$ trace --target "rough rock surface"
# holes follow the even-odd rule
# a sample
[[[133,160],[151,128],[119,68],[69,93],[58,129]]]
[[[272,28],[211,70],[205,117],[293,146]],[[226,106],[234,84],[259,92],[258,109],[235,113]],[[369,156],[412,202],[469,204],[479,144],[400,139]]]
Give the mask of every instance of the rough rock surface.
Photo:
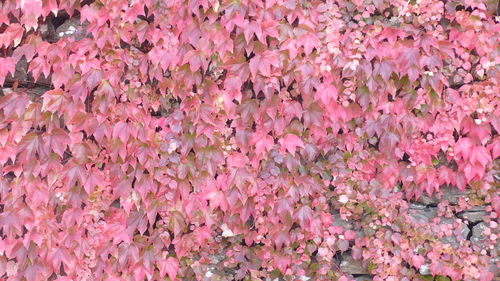
[[[452,204],[457,204],[460,197],[463,197],[470,193],[469,189],[464,191],[466,192],[463,192],[456,188],[444,187],[443,186],[440,190],[440,197],[439,197],[437,202],[442,201],[440,200],[445,200]]]
[[[439,203],[439,199],[434,197],[431,197],[425,194],[423,194],[416,202],[420,204],[428,206],[431,205],[437,205]]]
[[[356,260],[352,258],[351,254],[344,253],[342,256],[342,260],[340,263],[340,269],[345,273],[356,275],[364,274],[368,274],[369,273],[366,268],[363,264],[361,260]]]
[[[465,211],[458,214],[457,213],[457,217],[464,219],[471,223],[476,223],[482,221],[486,213],[484,210],[485,208],[481,206],[481,207]]]
[[[431,274],[429,264],[424,264],[420,267],[419,272],[422,275],[429,275]]]
[[[85,36],[86,30],[86,25],[81,24],[79,19],[77,18],[71,18],[66,21],[56,29],[56,34],[57,38],[61,39],[61,38],[74,36],[74,39],[77,41],[81,40]]]
[[[424,205],[416,204],[412,204],[410,205],[409,216],[415,221],[419,221],[427,223],[428,222],[433,218],[437,217],[437,208],[433,207],[427,207]]]
[[[472,234],[471,239],[470,239],[473,244],[478,244],[481,240],[485,238],[485,236],[484,231],[487,227],[486,223],[482,222],[481,222],[477,224],[472,228]]]
[[[334,213],[333,216],[333,225],[342,227],[345,229],[352,229],[353,227],[353,226],[352,222],[346,221],[348,220],[343,220],[338,213]]]

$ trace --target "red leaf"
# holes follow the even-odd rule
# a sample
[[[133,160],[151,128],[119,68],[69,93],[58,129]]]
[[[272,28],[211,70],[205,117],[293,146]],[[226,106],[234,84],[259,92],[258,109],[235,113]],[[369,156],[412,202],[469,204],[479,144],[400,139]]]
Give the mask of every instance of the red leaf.
[[[176,280],[176,278],[179,268],[179,264],[178,260],[172,257],[168,257],[167,259],[160,259],[160,272],[161,276],[165,276],[165,274],[168,274],[170,280]]]
[[[425,261],[425,258],[423,256],[419,255],[413,255],[412,258],[412,262],[415,267],[415,268],[419,269],[421,265],[423,265]]]
[[[23,93],[19,93],[13,92],[0,98],[0,109],[2,109],[6,119],[16,119],[22,116],[26,109],[30,101],[28,96]],[[12,114],[15,113],[15,115]]]
[[[52,150],[61,157],[63,157],[64,151],[66,150],[67,146],[70,142],[70,139],[67,133],[63,130],[59,128],[54,128],[49,135],[47,135],[44,139],[44,144],[45,150],[47,155],[49,155],[51,151]]]
[[[128,123],[121,121],[120,121],[116,123],[113,128],[113,138],[119,138],[122,142],[123,143],[127,143],[127,141],[130,135]]]
[[[13,47],[17,47],[21,41],[24,32],[24,28],[21,24],[17,23],[9,23],[7,29],[0,34],[0,48],[4,48],[8,47],[13,43]],[[0,79],[4,78],[5,76],[4,77],[0,71]],[[5,62],[9,58],[3,58]],[[3,64],[0,59],[0,67]],[[14,74],[14,71],[10,73]],[[1,84],[3,84],[3,80],[2,82]]]
[[[274,146],[274,142],[273,138],[270,135],[266,134],[255,134],[254,139],[253,137],[252,142],[255,146],[255,153],[260,156],[265,151],[270,151]]]
[[[275,265],[283,274],[285,273],[287,268],[290,266],[291,262],[290,256],[286,255],[275,255],[274,257],[274,261]]]
[[[288,247],[290,243],[290,237],[287,231],[280,231],[275,235],[274,240],[276,245],[276,249],[279,250],[281,249],[283,245],[286,245]]]
[[[387,60],[385,60],[378,63],[375,63],[373,73],[374,71],[374,75],[378,75],[380,74],[385,82],[387,82],[393,72],[396,72],[393,61]]]
[[[284,148],[288,151],[293,155],[295,155],[295,154],[297,147],[304,148],[304,146],[303,141],[296,135],[292,134],[288,133],[290,134],[284,135],[286,136],[279,140],[279,142],[283,148]]]
[[[271,66],[279,67],[279,57],[277,52],[273,51],[266,51],[262,54],[257,54],[250,60],[249,64],[252,75],[255,79],[258,70],[261,74],[268,77],[271,76]]]
[[[63,89],[58,88],[53,90],[48,91],[43,94],[43,100],[42,111],[48,111],[54,113],[58,111],[60,112],[62,111],[62,107],[66,100]]]
[[[0,57],[0,85],[3,85],[5,80],[5,79],[9,73],[13,75],[11,76],[14,76],[15,68],[15,64],[14,60],[10,57]],[[0,39],[1,41],[1,36]]]
[[[303,229],[306,228],[311,221],[313,216],[313,211],[309,206],[305,205],[296,211],[294,218],[298,219],[300,224]]]
[[[471,164],[475,164],[477,163],[481,164],[482,167],[487,167],[488,163],[492,161],[492,158],[487,148],[482,146],[475,146],[470,153],[470,158],[469,160]]]
[[[73,70],[69,64],[64,64],[64,66],[60,69],[54,70],[52,74],[52,82],[55,88],[59,88],[67,84],[72,77],[73,75]]]

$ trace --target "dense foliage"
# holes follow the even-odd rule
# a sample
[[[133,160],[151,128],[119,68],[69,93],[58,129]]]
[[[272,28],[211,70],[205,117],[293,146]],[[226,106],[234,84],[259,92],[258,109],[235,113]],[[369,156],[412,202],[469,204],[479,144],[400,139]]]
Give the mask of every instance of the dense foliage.
[[[376,280],[418,280],[420,266],[429,266],[431,275],[457,280],[493,280],[500,209],[498,182],[500,147],[499,77],[500,59],[497,1],[379,0],[332,1],[264,0],[4,0],[0,5],[0,82],[4,87],[0,102],[0,271],[1,280],[269,280],[276,278],[310,280],[351,280],[332,262],[338,253],[348,251],[366,264]],[[468,193],[454,205],[445,200],[438,204],[440,215],[446,217],[473,206],[486,204],[488,228],[480,247],[462,239],[455,248],[441,239],[460,230],[441,226],[439,219],[423,224],[408,216],[409,203],[425,194],[439,194],[444,185]],[[358,221],[350,230],[340,225],[344,220]],[[64,31],[60,27],[70,21],[77,24]]]

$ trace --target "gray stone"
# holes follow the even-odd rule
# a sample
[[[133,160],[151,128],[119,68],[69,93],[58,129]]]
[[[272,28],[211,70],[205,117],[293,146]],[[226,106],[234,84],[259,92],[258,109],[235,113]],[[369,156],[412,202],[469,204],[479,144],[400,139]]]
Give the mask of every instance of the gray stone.
[[[409,214],[410,218],[416,222],[421,221],[426,222],[426,223],[437,216],[437,208],[433,207],[427,207],[423,205],[415,204],[410,204]]]
[[[484,216],[486,216],[486,212],[484,211],[465,211],[458,214],[457,217],[464,219],[470,222],[474,223],[478,222],[483,221]]]
[[[339,226],[345,229],[352,229],[353,227],[352,222],[351,222],[347,220],[343,220],[338,213],[334,213],[332,214],[333,218],[333,225],[335,226]]]
[[[226,257],[225,253],[218,253],[220,254],[215,254],[209,255],[209,257],[213,264],[218,264],[226,258]]]
[[[417,204],[411,203],[409,207],[410,209],[417,210],[423,210],[427,208],[427,206],[421,204]]]
[[[52,23],[44,23],[40,25],[40,29],[42,40],[52,42],[56,41],[55,31],[54,27]]]
[[[340,264],[340,269],[344,272],[350,274],[368,274],[367,268],[363,265],[362,260],[354,260],[350,254],[344,253],[342,256],[342,260]]]
[[[20,81],[23,82],[28,80],[28,64],[27,60],[25,56],[23,56],[17,63],[15,67],[15,72],[14,77]]]
[[[493,259],[491,263],[499,264],[500,265],[500,240],[497,239],[493,249],[490,250],[490,255],[494,257],[499,257],[499,258]],[[500,267],[499,268],[499,275],[500,273]]]
[[[71,37],[73,36],[76,41],[80,40],[85,36],[86,32],[86,28],[87,24],[81,24],[79,19],[77,18],[71,18],[66,21],[56,29],[56,37],[60,39],[66,37]]]
[[[486,238],[486,237],[483,233],[484,231],[487,227],[486,223],[482,222],[481,222],[472,227],[472,234],[471,239],[470,239],[472,244],[480,244],[480,241]]]
[[[441,186],[439,192],[434,194],[430,196],[426,194],[422,194],[416,201],[417,203],[428,206],[430,205],[434,206],[443,200],[445,200],[454,205],[458,203],[458,198],[462,197],[466,197],[471,191],[466,189],[465,192],[463,192],[456,188],[452,188],[447,186]]]
[[[457,227],[452,227],[452,229],[460,229],[460,234],[459,238],[454,232],[451,236],[446,236],[441,238],[440,241],[443,243],[451,244],[452,248],[457,248],[459,245],[460,241],[462,241],[466,240],[468,235],[470,231],[469,227],[464,223],[459,223]],[[440,224],[451,224],[453,225],[455,220],[449,218],[445,218],[441,220]]]
[[[476,212],[485,211],[486,209],[486,207],[484,206],[475,206],[471,207],[472,208],[465,210],[471,212]]]
[[[449,80],[448,82],[451,88],[452,87],[458,87],[464,84],[463,79],[462,77],[455,72],[455,73],[449,76],[448,80]]]
[[[441,198],[442,200],[446,200],[451,204],[457,204],[459,198],[467,196],[470,192],[469,190],[465,190],[465,192],[463,192],[456,188],[446,187],[441,187],[440,191],[441,193]]]
[[[430,269],[430,268],[429,264],[423,264],[419,269],[419,273],[422,275],[429,275],[431,274]]]
[[[40,98],[41,100],[43,94],[48,91],[47,88],[41,87],[36,87],[34,88],[28,88],[24,89],[32,101],[40,101]]]
[[[492,272],[497,275],[496,276],[500,277],[500,258],[498,257],[491,259],[490,263],[489,264],[489,268],[490,272]],[[500,280],[498,277],[497,279],[493,279],[496,280]],[[497,243],[497,247],[498,245],[500,243]],[[494,256],[495,256],[493,253],[491,254]]]
[[[439,201],[437,198],[428,196],[429,195],[423,194],[418,198],[416,202],[425,205],[436,205],[440,202]]]

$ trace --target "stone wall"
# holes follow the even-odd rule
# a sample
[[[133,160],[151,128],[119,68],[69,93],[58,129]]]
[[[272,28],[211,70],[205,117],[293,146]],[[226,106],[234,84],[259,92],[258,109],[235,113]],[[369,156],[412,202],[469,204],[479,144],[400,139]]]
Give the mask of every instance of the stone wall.
[[[448,227],[455,231],[449,236],[444,236],[439,240],[443,243],[449,244],[454,249],[458,248],[460,244],[470,242],[472,248],[480,249],[484,248],[481,242],[486,237],[484,232],[488,225],[484,220],[488,212],[487,211],[488,204],[473,207],[459,211],[450,216],[440,215],[440,205],[447,205],[460,210],[459,205],[463,202],[467,202],[471,196],[470,190],[462,192],[455,188],[442,187],[441,192],[433,196],[422,195],[419,199],[408,202],[410,206],[408,210],[408,215],[415,223],[415,225],[424,225],[432,221],[440,220],[438,225],[443,225],[444,228]],[[334,271],[340,268],[345,274],[353,276],[353,280],[360,281],[368,281],[373,280],[374,275],[370,274],[369,265],[369,261],[357,260],[352,257],[351,248],[347,251],[334,257],[336,265],[332,265]],[[217,255],[212,255],[212,265],[208,266],[208,271],[204,272],[205,280],[234,280],[237,275],[236,271],[224,267],[221,262],[225,257],[223,252]],[[500,242],[497,242],[495,249],[489,249],[492,257],[496,257],[491,260],[490,266],[490,270],[496,274],[494,280],[500,280],[500,272],[497,266],[500,262],[499,254],[500,252]],[[355,227],[360,225],[360,222],[342,220],[339,214],[334,214],[334,225],[357,232],[358,236],[363,234]],[[431,276],[430,265],[427,260],[420,268],[418,273],[423,276]],[[307,281],[314,281],[314,279],[306,276],[300,276],[298,280]],[[281,281],[278,278],[273,280],[269,279],[268,281]],[[448,279],[437,279],[440,280],[450,280]]]
[[[473,207],[456,213],[452,217],[440,216],[438,213],[438,205],[441,203],[449,204],[455,207],[462,200],[469,201],[469,191],[462,192],[455,188],[448,188],[446,187],[441,189],[441,193],[434,196],[430,196],[424,195],[414,202],[410,202],[409,216],[417,223],[427,223],[438,218],[440,219],[440,224],[449,224],[450,228],[456,230],[451,236],[441,238],[441,242],[450,244],[452,248],[456,249],[459,245],[459,243],[468,240],[473,247],[484,248],[481,242],[485,237],[485,231],[487,224],[484,220],[488,204]],[[353,259],[349,252],[345,252],[337,262],[340,268],[346,273],[353,275],[357,281],[373,280],[369,273],[366,263]],[[499,255],[500,251],[500,242],[497,242],[496,247],[491,250],[491,256],[496,257],[491,260],[491,270],[496,273],[494,280],[500,280],[500,271],[497,266],[500,261]],[[419,269],[419,274],[424,275],[431,275],[428,262]],[[345,221],[339,224],[350,229],[351,222]]]

